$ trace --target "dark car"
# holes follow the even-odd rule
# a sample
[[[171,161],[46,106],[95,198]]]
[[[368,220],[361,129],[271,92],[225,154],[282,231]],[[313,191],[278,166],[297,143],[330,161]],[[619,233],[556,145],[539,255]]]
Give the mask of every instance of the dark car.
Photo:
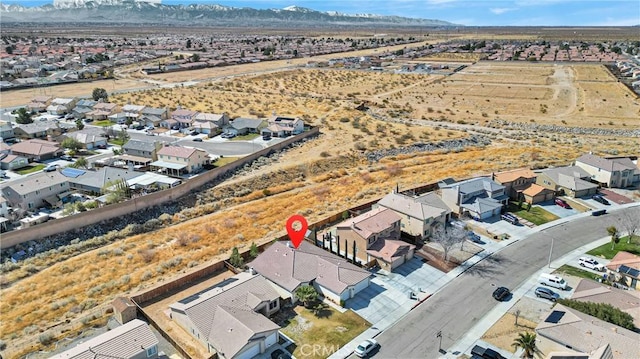
[[[556,198],[554,201],[556,205],[560,206],[567,209],[571,209],[571,206],[564,200],[560,198]]]
[[[193,138],[193,141],[198,142],[203,142],[202,138],[196,137],[198,138]]]
[[[272,359],[291,359],[291,355],[281,349],[277,349],[270,354],[272,355],[270,355]]]
[[[145,126],[141,125],[137,125],[139,126],[135,126],[134,129],[137,130],[144,130],[145,128]]]
[[[198,135],[198,131],[194,131],[196,130],[192,131],[191,130],[190,135],[194,136],[197,135]]]
[[[538,287],[535,289],[535,293],[536,297],[540,298],[544,298],[555,302],[559,297],[559,295],[555,292],[550,289],[543,287]]]
[[[506,221],[514,225],[518,225],[519,221],[517,217],[516,218],[513,214],[507,213],[501,215],[501,219]]]
[[[481,239],[481,237],[472,231],[468,231],[467,234],[467,238],[471,241],[475,243],[481,244],[485,244],[484,243]]]
[[[594,200],[602,204],[606,205],[610,205],[609,201],[606,199],[601,195],[595,195],[591,198]]]
[[[510,290],[505,287],[498,287],[493,293],[493,298],[499,301],[502,301],[506,299],[510,294]]]

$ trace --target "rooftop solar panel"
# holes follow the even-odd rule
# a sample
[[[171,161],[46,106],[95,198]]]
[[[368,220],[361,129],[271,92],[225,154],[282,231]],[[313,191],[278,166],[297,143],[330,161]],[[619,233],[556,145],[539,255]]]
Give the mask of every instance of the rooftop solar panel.
[[[625,265],[620,265],[618,272],[630,275],[631,276],[638,278],[640,275],[640,271],[636,269],[629,267]]]
[[[545,322],[550,323],[558,323],[561,319],[564,316],[565,312],[553,310],[551,313],[545,320]]]
[[[74,178],[76,178],[86,173],[85,171],[73,168],[68,167],[63,169],[62,168],[61,172],[64,176]]]

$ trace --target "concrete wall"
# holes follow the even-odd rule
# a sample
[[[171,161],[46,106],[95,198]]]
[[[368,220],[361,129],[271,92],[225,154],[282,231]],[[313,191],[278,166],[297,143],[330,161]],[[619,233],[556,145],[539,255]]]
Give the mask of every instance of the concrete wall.
[[[315,127],[310,130],[233,162],[200,175],[175,187],[133,199],[120,203],[85,212],[72,216],[50,221],[45,224],[35,226],[25,229],[4,233],[0,241],[0,249],[8,248],[27,241],[40,239],[60,233],[74,230],[95,224],[114,218],[119,217],[151,207],[173,201],[189,193],[198,189],[204,185],[257,159],[268,155],[273,152],[278,151],[305,138],[319,135],[319,128]]]

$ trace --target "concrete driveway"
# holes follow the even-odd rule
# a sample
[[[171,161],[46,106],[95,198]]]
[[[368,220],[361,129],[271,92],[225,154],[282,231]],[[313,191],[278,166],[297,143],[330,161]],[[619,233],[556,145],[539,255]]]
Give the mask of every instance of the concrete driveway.
[[[561,207],[555,204],[554,201],[546,201],[548,202],[543,202],[536,205],[541,207],[547,211],[561,218],[567,217],[581,213],[575,209],[569,209]]]

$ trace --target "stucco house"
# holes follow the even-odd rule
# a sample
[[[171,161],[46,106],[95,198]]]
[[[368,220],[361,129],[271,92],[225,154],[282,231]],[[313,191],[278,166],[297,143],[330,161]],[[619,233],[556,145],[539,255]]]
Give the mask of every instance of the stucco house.
[[[127,120],[135,121],[139,119],[142,115],[142,112],[145,108],[145,106],[140,105],[136,105],[128,104],[123,106],[121,110],[124,116]]]
[[[417,196],[412,196],[394,191],[381,199],[372,207],[384,207],[392,210],[401,217],[401,232],[416,239],[422,240],[429,237],[434,226],[439,223],[445,225],[450,219],[451,209],[447,206],[437,194],[432,192]]]
[[[355,217],[347,219],[335,226],[335,239],[340,242],[340,247],[344,249],[347,258],[353,258],[355,250],[355,259],[361,263],[368,263],[375,259],[382,269],[391,271],[413,257],[415,246],[400,240],[400,225],[401,217],[392,210],[382,207],[378,207]]]
[[[180,128],[186,128],[191,126],[194,121],[196,116],[198,112],[180,108],[179,108],[172,112],[170,118],[178,124]]]
[[[636,327],[640,328],[640,296],[640,292],[633,290],[625,290],[616,288],[588,279],[581,279],[576,286],[572,295],[571,299],[584,302],[602,303],[610,305],[632,316]]]
[[[265,127],[266,125],[265,121],[260,119],[240,118],[235,118],[225,130],[225,132],[233,133],[239,135],[244,135],[250,133],[260,133],[261,129]]]
[[[153,141],[153,142],[134,139],[129,139],[122,147],[125,154],[132,156],[142,157],[154,160],[154,161],[158,159],[157,155],[157,151],[163,147],[163,143],[159,141]]]
[[[137,318],[137,308],[130,298],[124,297],[116,297],[112,302],[112,306],[114,310],[114,316],[120,324],[125,324]]]
[[[208,122],[213,123],[219,127],[219,128],[223,128],[224,126],[228,125],[230,121],[228,115],[225,113],[220,114],[206,113],[199,113],[195,116],[194,120],[200,122]]]
[[[50,357],[50,359],[74,359],[97,358],[142,359],[153,359],[158,358],[158,340],[150,329],[148,324],[138,319],[135,319],[129,322],[83,342],[72,348],[59,354]]]
[[[15,136],[21,139],[37,139],[35,138],[45,139],[50,136],[55,137],[60,135],[68,129],[64,127],[66,126],[61,126],[59,122],[55,121],[37,121],[32,123],[26,124],[20,124],[13,128]]]
[[[530,204],[535,204],[543,202],[552,200],[555,196],[555,191],[549,189],[534,183],[535,184],[530,184],[528,188],[524,189],[521,193],[523,201]]]
[[[205,347],[209,353],[217,353],[218,358],[250,359],[266,351],[270,347],[278,342],[280,327],[267,318],[280,310],[280,295],[276,289],[275,285],[260,275],[243,272],[226,280],[207,290],[169,305],[170,317]]]
[[[8,155],[4,154],[0,154],[0,169],[5,170],[13,170],[17,169],[22,168],[29,164],[28,158],[20,156],[11,154]]]
[[[180,176],[184,174],[195,173],[201,171],[205,165],[210,164],[210,158],[207,152],[199,149],[187,147],[176,146],[170,145],[166,145],[157,151],[158,160],[151,163],[152,170],[160,170],[168,175]]]
[[[589,174],[591,180],[610,188],[624,188],[640,182],[640,169],[628,158],[621,158],[607,159],[591,154],[585,154],[576,159],[575,164]]]
[[[286,137],[299,134],[304,131],[304,122],[299,118],[293,118],[277,116],[273,116],[267,120],[267,126],[260,131],[263,135],[267,134],[273,137]]]
[[[12,122],[4,121],[0,121],[0,137],[2,141],[6,141],[11,140],[15,138],[14,128]]]
[[[624,277],[628,286],[633,289],[640,290],[640,256],[624,251],[619,251],[606,266],[609,275],[613,276],[617,279]]]
[[[101,134],[97,134],[92,131],[79,130],[74,132],[67,133],[65,136],[69,138],[73,138],[81,144],[84,149],[91,150],[103,146],[107,146],[107,138]]]
[[[62,115],[70,113],[75,106],[77,99],[73,98],[55,98],[50,102],[49,106],[47,106],[46,110],[49,114],[54,115]]]
[[[455,213],[461,216],[468,216],[477,220],[482,220],[490,218],[501,213],[503,207],[507,204],[508,198],[505,192],[505,187],[487,177],[477,177],[465,181],[449,183],[442,182],[439,184],[441,192],[441,197],[444,203]]]
[[[62,175],[57,171],[51,172],[42,172],[20,178],[7,183],[1,183],[0,190],[11,206],[15,208],[20,208],[24,210],[33,210],[48,205],[55,207],[60,204],[61,198],[69,194],[70,186],[68,178]]]
[[[26,107],[27,110],[33,112],[44,112],[46,111],[48,106],[51,104],[52,98],[51,96],[37,96],[33,98],[32,97],[31,101]]]
[[[148,116],[154,116],[158,117],[163,120],[167,119],[168,117],[168,112],[166,108],[164,108],[144,107],[139,113],[143,116],[147,115]]]
[[[31,161],[42,161],[58,157],[64,153],[63,149],[58,144],[54,142],[37,139],[28,140],[16,143],[11,146],[11,153],[15,155],[24,157]]]
[[[248,265],[254,270],[275,284],[290,296],[294,303],[297,299],[294,294],[297,288],[303,285],[312,285],[322,296],[336,303],[352,298],[359,292],[369,286],[370,273],[350,263],[345,259],[328,252],[305,241],[303,241],[296,250],[289,242],[277,241],[270,246]]]
[[[551,190],[560,195],[566,195],[572,197],[586,197],[597,193],[598,185],[589,182],[590,174],[578,166],[569,166],[567,167],[561,167],[543,170],[539,173],[536,180],[536,184]]]
[[[495,173],[493,176],[494,181],[504,186],[506,194],[508,195],[511,200],[518,201],[523,199],[523,191],[527,189],[530,185],[535,183],[537,175],[532,170],[525,168],[519,169]]]
[[[119,105],[113,103],[99,102],[95,105],[94,105],[92,110],[86,113],[85,112],[85,117],[90,119],[97,120],[106,120],[112,115],[116,113]]]

